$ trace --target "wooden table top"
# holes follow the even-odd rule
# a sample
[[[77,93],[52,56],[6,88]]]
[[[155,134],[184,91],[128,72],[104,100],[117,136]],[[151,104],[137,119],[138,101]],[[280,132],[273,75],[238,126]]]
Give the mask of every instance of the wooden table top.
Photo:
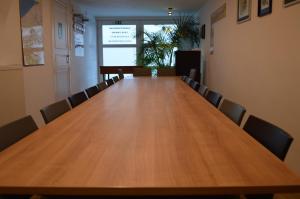
[[[145,77],[121,81],[59,118],[7,149],[0,153],[0,193],[40,194],[97,195],[191,195],[198,194],[202,195],[280,192],[300,192],[300,179],[283,163],[241,129],[232,122],[177,77],[169,77],[153,79]]]

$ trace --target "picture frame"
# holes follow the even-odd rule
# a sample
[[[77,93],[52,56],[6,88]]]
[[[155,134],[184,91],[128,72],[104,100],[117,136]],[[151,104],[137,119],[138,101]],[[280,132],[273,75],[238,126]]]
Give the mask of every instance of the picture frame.
[[[21,37],[22,45],[23,64],[25,67],[30,66],[36,66],[45,65],[44,37],[43,18],[42,1],[32,0],[19,0],[20,12]]]
[[[261,17],[272,13],[272,0],[258,0],[258,16]]]
[[[288,7],[298,3],[300,3],[300,0],[283,0],[283,5],[284,7]]]
[[[205,30],[206,32],[205,28],[206,30],[206,26],[204,23],[201,27],[201,39],[205,39]]]
[[[252,0],[236,0],[238,1],[237,10],[237,23],[241,23],[251,20],[251,14]]]

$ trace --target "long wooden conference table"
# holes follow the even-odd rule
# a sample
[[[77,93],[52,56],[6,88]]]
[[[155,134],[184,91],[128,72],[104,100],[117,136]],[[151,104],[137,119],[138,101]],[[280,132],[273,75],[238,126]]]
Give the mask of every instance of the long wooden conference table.
[[[300,179],[283,163],[189,87],[177,77],[169,77],[153,79],[147,77],[122,80],[71,111],[65,114],[9,148],[0,153],[0,194],[42,194],[79,195],[201,195],[263,193],[300,192]]]

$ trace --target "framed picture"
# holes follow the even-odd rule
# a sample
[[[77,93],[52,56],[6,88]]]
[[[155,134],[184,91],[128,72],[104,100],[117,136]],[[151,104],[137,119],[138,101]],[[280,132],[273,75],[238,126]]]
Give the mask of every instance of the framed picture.
[[[21,29],[22,44],[23,56],[23,62],[24,66],[29,66],[44,65],[45,63],[44,54],[43,28],[42,5],[40,0],[19,0],[20,5]]]
[[[259,17],[267,15],[272,13],[272,0],[258,0],[258,15]]]
[[[300,0],[283,0],[283,3],[284,7],[288,7],[292,5],[296,4],[300,2]]]
[[[201,39],[205,39],[205,28],[206,30],[205,26],[206,28],[205,24],[201,26]]]
[[[240,23],[247,21],[251,19],[251,9],[252,1],[250,0],[238,0],[238,9],[237,22]]]

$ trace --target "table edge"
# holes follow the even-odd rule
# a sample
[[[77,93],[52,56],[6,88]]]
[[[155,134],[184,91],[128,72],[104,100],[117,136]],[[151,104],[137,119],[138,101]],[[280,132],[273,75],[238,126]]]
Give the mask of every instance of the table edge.
[[[300,193],[300,185],[296,185],[278,186],[262,186],[240,187],[199,187],[184,187],[180,188],[176,187],[102,187],[98,188],[94,187],[19,187],[13,186],[9,187],[1,186],[0,189],[0,194],[20,194],[43,195],[63,195],[96,196],[101,196],[99,195],[108,196],[148,196],[165,196],[170,195],[168,196],[201,195],[220,195],[243,194],[252,194],[285,193]]]

